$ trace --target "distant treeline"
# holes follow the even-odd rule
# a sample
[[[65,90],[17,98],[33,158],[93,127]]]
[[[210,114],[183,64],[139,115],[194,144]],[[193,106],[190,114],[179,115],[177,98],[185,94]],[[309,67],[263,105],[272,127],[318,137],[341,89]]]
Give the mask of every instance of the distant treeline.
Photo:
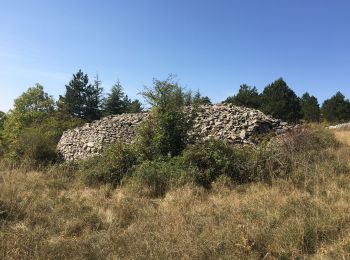
[[[290,122],[298,122],[301,120],[308,122],[317,122],[324,121],[330,123],[336,123],[348,121],[350,120],[350,101],[339,91],[332,97],[324,101],[321,108],[316,97],[311,95],[307,92],[300,97],[299,98],[281,77],[264,88],[263,92],[259,93],[256,87],[252,87],[245,84],[241,85],[237,94],[227,98],[225,102],[234,104],[240,106],[244,106],[258,109],[277,118]]]

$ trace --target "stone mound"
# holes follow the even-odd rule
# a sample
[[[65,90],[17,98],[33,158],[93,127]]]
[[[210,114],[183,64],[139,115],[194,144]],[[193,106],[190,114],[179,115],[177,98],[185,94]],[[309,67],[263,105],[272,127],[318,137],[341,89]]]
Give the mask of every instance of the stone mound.
[[[337,130],[349,130],[350,128],[350,123],[344,123],[340,124],[327,127],[330,129]]]
[[[289,128],[286,123],[266,115],[258,110],[224,104],[217,104],[213,105],[206,105],[200,106],[194,119],[194,126],[191,135],[198,141],[205,140],[211,138],[225,140],[234,144],[252,144],[252,138],[258,134],[272,131],[276,133],[284,132]],[[64,132],[58,145],[57,149],[66,161],[84,159],[101,154],[103,148],[118,140],[129,143],[133,142],[136,132],[136,128],[143,120],[149,116],[148,112],[143,113],[115,115],[106,117],[100,120],[85,124],[84,126]],[[193,108],[187,108],[190,112]]]

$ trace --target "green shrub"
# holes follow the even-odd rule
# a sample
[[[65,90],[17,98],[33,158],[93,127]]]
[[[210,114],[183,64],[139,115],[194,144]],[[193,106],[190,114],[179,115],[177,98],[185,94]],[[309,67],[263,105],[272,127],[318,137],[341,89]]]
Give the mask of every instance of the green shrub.
[[[129,181],[130,187],[134,187],[134,189],[138,189],[140,194],[149,196],[154,197],[164,196],[167,191],[172,188],[192,182],[193,180],[192,176],[194,176],[196,169],[189,167],[184,167],[182,164],[182,157],[172,158],[172,159],[152,161],[145,161],[136,167],[132,175],[132,177]]]
[[[99,182],[106,183],[110,183],[116,185],[120,183],[124,176],[130,173],[132,168],[137,162],[137,155],[135,151],[132,146],[121,143],[116,143],[108,149],[100,156],[82,162],[81,170],[84,177],[88,184],[94,184]]]
[[[249,167],[248,162],[250,154],[247,148],[236,148],[229,144],[218,140],[210,140],[203,143],[196,145],[190,147],[184,151],[183,156],[184,164],[198,169],[194,178],[196,183],[208,188],[210,187],[212,182],[220,176],[225,175],[229,177],[234,181],[241,183],[247,182],[250,178],[248,171]]]

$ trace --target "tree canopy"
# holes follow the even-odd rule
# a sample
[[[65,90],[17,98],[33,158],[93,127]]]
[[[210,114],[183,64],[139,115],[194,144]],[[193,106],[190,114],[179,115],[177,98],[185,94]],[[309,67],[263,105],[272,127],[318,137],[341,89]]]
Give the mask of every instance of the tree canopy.
[[[13,155],[17,153],[19,140],[20,135],[24,128],[28,128],[35,124],[38,125],[40,124],[54,112],[55,107],[53,98],[48,95],[40,84],[36,84],[35,86],[30,88],[20,96],[14,101],[14,108],[6,115],[6,119],[4,123],[3,130],[3,138],[4,142],[8,149]]]
[[[114,85],[113,84],[111,91],[107,95],[107,96],[104,101],[104,113],[103,113],[105,116],[117,114],[128,113],[137,113],[142,111],[142,106],[138,99],[133,101],[132,102],[124,92],[123,88],[119,81]]]
[[[98,119],[101,117],[102,109],[102,93],[101,82],[97,77],[94,83],[90,85],[88,75],[79,70],[76,74],[73,75],[73,78],[66,87],[66,92],[64,97],[60,97],[60,107],[68,112],[71,116],[83,119],[87,121],[90,121]]]
[[[323,104],[321,109],[322,115],[323,117],[326,121],[334,123],[343,122],[350,120],[350,102],[347,98],[346,100],[345,97],[341,92],[337,92],[336,94],[329,99],[325,100]]]
[[[230,103],[237,106],[242,106],[252,108],[256,108],[256,109],[260,108],[261,104],[261,99],[256,87],[252,87],[245,84],[242,84],[237,94],[233,96],[227,98],[225,102]]]
[[[271,85],[266,86],[262,94],[262,109],[265,113],[277,118],[290,122],[296,122],[302,118],[302,113],[301,109],[300,100],[294,92],[286,83],[281,77],[279,79],[270,84]]]
[[[314,96],[309,96],[311,95],[307,92],[305,93],[304,93],[300,100],[303,115],[303,119],[308,122],[319,122],[320,120],[320,107],[317,98]]]

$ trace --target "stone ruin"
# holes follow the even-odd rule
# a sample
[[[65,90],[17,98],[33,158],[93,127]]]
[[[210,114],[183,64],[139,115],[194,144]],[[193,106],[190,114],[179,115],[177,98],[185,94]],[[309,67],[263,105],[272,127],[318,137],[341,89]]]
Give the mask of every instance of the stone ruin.
[[[270,132],[279,133],[285,132],[289,127],[286,123],[266,115],[258,110],[225,104],[217,104],[213,105],[203,105],[199,107],[194,118],[194,123],[191,135],[195,137],[197,141],[213,138],[227,141],[233,144],[253,144],[253,139],[257,134]],[[136,134],[136,129],[139,124],[150,115],[148,112],[133,114],[125,114],[109,116],[102,119],[71,130],[65,131],[62,136],[58,144],[57,149],[64,159],[68,161],[74,160],[85,159],[93,156],[100,155],[104,148],[117,141],[132,143]],[[188,113],[194,110],[191,108],[186,108]]]

